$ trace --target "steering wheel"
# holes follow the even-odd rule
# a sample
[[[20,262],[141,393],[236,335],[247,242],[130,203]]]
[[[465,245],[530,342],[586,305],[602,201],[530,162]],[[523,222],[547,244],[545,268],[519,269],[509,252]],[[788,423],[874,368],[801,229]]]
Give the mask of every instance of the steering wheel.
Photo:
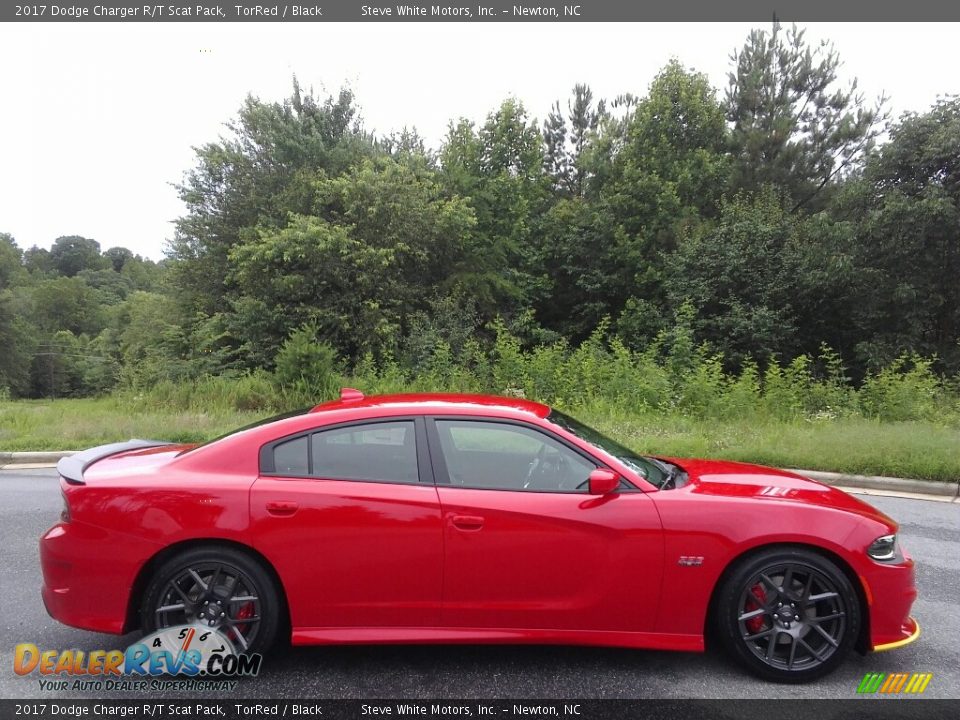
[[[535,457],[531,460],[528,471],[523,481],[522,488],[526,489],[530,488],[533,482],[534,476],[538,468],[541,468],[546,455],[547,445],[543,444]]]

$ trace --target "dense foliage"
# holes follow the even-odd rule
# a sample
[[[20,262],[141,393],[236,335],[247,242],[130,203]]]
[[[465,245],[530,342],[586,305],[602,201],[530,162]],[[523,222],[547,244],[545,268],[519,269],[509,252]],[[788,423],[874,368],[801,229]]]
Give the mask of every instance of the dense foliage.
[[[770,32],[754,31],[735,55],[723,98],[705,76],[672,59],[643,93],[599,100],[582,84],[540,124],[512,97],[479,123],[454,120],[440,149],[430,150],[413,130],[378,139],[364,130],[351,92],[320,99],[297,85],[283,103],[248,98],[222,138],[202,146],[178,190],[186,206],[165,260],[158,264],[80,236],[58,237],[50,249],[21,249],[9,235],[0,235],[0,392],[16,397],[93,395],[119,388],[163,397],[231,381],[238,389],[237,406],[272,407],[329,392],[344,375],[375,389],[410,387],[523,392],[562,405],[603,398],[621,407],[678,409],[716,418],[747,411],[806,415],[852,413],[897,418],[934,417],[954,398],[960,350],[960,98],[945,98],[924,114],[908,114],[885,126],[882,102],[873,105],[838,79],[839,59],[830,46],[810,47],[800,31],[774,25]]]

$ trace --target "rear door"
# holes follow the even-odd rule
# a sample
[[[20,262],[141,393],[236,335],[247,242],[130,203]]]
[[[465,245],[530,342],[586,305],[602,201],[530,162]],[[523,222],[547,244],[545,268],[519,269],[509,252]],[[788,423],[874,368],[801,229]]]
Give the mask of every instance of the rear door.
[[[663,542],[659,517],[652,501],[641,491],[627,489],[604,496],[590,496],[585,488],[590,471],[601,465],[595,458],[542,429],[522,423],[492,419],[434,417],[427,422],[442,513],[445,544],[443,625],[454,627],[579,630],[653,631],[655,626],[663,559]]]
[[[428,456],[422,418],[406,417],[346,424],[304,433],[268,444],[261,449],[261,472],[251,491],[251,514],[256,547],[272,562],[284,582],[294,628],[406,627],[435,625],[439,622],[442,568],[442,534],[440,508]]]

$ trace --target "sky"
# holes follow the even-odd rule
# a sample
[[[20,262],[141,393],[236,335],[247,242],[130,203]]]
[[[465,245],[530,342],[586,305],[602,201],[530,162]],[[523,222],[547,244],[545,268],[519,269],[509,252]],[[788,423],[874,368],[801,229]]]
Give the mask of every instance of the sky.
[[[157,261],[162,258],[176,218],[185,212],[173,187],[195,163],[194,147],[218,139],[248,93],[268,102],[289,97],[294,73],[302,86],[326,95],[348,85],[355,93],[367,129],[382,134],[414,125],[433,147],[440,145],[449,120],[464,117],[479,123],[509,95],[520,99],[531,115],[542,121],[555,100],[566,102],[575,83],[588,83],[597,97],[645,93],[656,72],[672,58],[707,75],[723,95],[732,51],[741,46],[752,27],[769,28],[769,23],[578,23],[428,23],[149,24],[95,23],[0,24],[0,232],[12,233],[20,247],[49,247],[59,235],[80,235],[97,240],[103,249],[119,245]],[[941,95],[960,93],[956,56],[960,25],[954,24],[805,23],[808,40],[831,40],[843,62],[839,77],[844,84],[856,77],[867,99],[886,94],[894,118],[905,111],[923,112]]]

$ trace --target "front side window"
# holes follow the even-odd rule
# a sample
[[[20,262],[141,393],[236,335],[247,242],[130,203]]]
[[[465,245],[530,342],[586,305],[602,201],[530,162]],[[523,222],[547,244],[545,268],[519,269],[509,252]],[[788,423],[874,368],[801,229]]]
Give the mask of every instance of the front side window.
[[[489,489],[553,492],[586,492],[590,473],[596,465],[549,435],[528,427],[506,423],[463,420],[449,420],[437,419],[436,426],[450,484],[454,486]]]
[[[552,410],[546,419],[573,434],[598,449],[607,453],[618,460],[649,482],[659,487],[663,486],[670,477],[669,468],[665,467],[663,462],[642,456],[594,429],[557,410]]]

